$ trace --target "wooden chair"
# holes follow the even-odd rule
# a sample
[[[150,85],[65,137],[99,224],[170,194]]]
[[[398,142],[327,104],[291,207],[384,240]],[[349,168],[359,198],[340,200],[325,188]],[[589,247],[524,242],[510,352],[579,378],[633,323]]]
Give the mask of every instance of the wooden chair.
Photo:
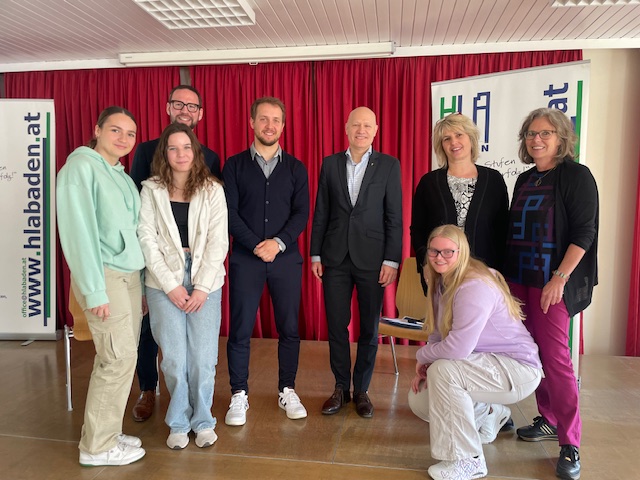
[[[426,307],[426,300],[423,292],[419,274],[417,271],[416,257],[408,257],[403,262],[400,273],[396,295],[396,306],[398,309],[398,317],[401,318],[405,316],[416,318],[424,318]],[[379,334],[383,336],[388,336],[394,364],[395,375],[398,375],[397,359],[395,350],[394,337],[418,341],[426,342],[428,337],[424,331],[394,326],[380,321],[379,328]]]
[[[67,398],[67,407],[68,411],[73,411],[72,401],[71,378],[71,350],[70,339],[74,338],[79,341],[92,341],[92,336],[86,317],[75,296],[70,286],[69,295],[69,302],[68,307],[73,319],[73,327],[71,328],[67,325],[64,326],[65,332],[64,338],[65,342],[66,376]]]

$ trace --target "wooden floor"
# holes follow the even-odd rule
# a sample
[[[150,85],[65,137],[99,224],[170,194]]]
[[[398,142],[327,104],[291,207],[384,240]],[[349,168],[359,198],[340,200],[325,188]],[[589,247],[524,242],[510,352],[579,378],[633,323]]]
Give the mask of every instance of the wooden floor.
[[[216,428],[219,439],[213,447],[199,450],[192,441],[184,451],[171,451],[164,444],[169,431],[162,420],[169,398],[163,383],[154,414],[146,423],[135,423],[129,413],[138,393],[137,379],[129,401],[123,432],[141,437],[147,456],[131,466],[83,468],[79,466],[77,444],[82,423],[84,403],[93,354],[92,343],[72,341],[73,411],[68,413],[66,405],[64,342],[39,341],[23,347],[20,342],[0,341],[0,478],[8,480],[29,479],[133,479],[140,480],[191,479],[369,479],[393,480],[429,479],[426,470],[434,461],[430,458],[428,425],[413,416],[407,405],[407,389],[414,370],[416,346],[398,346],[400,375],[395,377],[388,345],[381,345],[370,392],[376,411],[373,419],[360,419],[351,404],[335,416],[320,415],[321,404],[332,393],[333,379],[329,369],[327,342],[302,342],[300,364],[296,389],[309,412],[307,419],[291,421],[277,405],[277,381],[276,340],[252,340],[249,419],[244,427],[228,427],[223,423],[230,396],[226,359],[226,339],[222,337],[213,411],[219,422]],[[640,477],[640,358],[583,356],[581,367],[581,407],[583,422],[582,479],[634,479]],[[516,440],[515,433],[506,433],[484,448],[490,479],[553,479],[559,447],[553,442],[529,443]],[[511,407],[516,426],[527,424],[536,413],[533,397]]]

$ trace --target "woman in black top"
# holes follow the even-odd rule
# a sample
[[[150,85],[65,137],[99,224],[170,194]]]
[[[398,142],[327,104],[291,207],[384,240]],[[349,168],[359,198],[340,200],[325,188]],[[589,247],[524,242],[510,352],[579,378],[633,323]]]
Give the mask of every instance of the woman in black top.
[[[420,271],[425,261],[427,240],[432,230],[440,225],[453,224],[463,229],[469,241],[472,255],[496,270],[503,270],[508,214],[508,198],[506,185],[501,174],[493,169],[476,165],[479,152],[479,130],[472,120],[464,115],[456,113],[445,117],[436,123],[433,134],[433,144],[440,168],[424,175],[417,186],[413,199],[411,233],[411,239]]]

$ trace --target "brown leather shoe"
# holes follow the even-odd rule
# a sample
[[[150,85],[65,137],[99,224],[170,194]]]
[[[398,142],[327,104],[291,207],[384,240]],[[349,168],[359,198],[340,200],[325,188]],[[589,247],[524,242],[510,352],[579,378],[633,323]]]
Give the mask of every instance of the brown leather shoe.
[[[374,408],[369,397],[368,396],[367,392],[354,392],[354,401],[356,404],[356,410],[359,416],[366,418],[370,418],[373,416]]]
[[[155,396],[156,398],[155,390],[145,390],[147,391],[142,391],[133,408],[132,412],[134,420],[138,422],[146,421],[152,414],[155,406]]]
[[[331,397],[324,402],[322,409],[322,414],[331,415],[336,413],[345,405],[351,401],[350,392],[347,390],[343,390],[339,385],[335,390]]]

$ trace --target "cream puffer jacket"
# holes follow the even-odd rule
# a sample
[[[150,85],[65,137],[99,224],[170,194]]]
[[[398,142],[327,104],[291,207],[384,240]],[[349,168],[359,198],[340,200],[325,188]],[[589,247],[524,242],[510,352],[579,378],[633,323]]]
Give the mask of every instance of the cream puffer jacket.
[[[168,190],[151,179],[142,182],[141,207],[139,219],[138,234],[146,264],[145,285],[168,293],[183,283],[185,268],[185,257],[178,229],[171,208]],[[225,273],[224,263],[229,246],[227,205],[223,188],[220,184],[212,182],[211,187],[201,188],[190,200],[188,219],[188,241],[192,259],[191,274],[191,282],[195,289],[209,293],[218,289],[223,285]]]

